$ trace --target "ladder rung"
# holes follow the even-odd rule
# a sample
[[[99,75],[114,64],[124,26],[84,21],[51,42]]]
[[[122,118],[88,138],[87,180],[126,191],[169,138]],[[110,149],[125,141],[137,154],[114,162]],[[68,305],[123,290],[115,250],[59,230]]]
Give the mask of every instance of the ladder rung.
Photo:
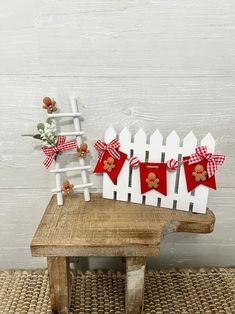
[[[67,117],[78,117],[82,115],[79,111],[79,113],[75,113],[71,112],[72,113],[56,113],[48,114],[49,119],[50,118],[54,118]]]
[[[74,189],[78,189],[92,186],[94,184],[92,183],[86,183],[88,184],[84,184],[76,185],[75,184]],[[52,189],[52,192],[55,193],[61,192],[61,190],[57,189]]]
[[[65,168],[55,169],[50,170],[51,173],[58,173],[71,171],[78,170],[82,170],[91,169],[91,166],[87,165],[86,166],[72,167]]]
[[[75,185],[74,188],[75,189],[83,188],[92,186],[94,184],[92,183],[87,183],[85,184]]]
[[[79,131],[75,132],[64,132],[58,133],[58,136],[80,136],[84,134],[84,132],[82,131],[77,132]]]

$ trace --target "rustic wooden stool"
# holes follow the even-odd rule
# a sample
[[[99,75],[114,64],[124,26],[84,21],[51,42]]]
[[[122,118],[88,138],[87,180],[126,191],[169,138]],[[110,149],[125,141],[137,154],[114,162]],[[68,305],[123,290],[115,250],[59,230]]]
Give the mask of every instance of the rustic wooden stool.
[[[35,234],[31,244],[31,251],[33,256],[47,256],[48,264],[52,312],[57,313],[69,313],[70,293],[69,256],[115,256],[126,257],[126,314],[133,314],[142,313],[143,307],[144,279],[146,256],[156,256],[159,252],[161,239],[165,234],[173,232],[184,232],[207,233],[212,232],[215,220],[214,214],[208,209],[206,214],[197,214],[169,209],[105,199],[99,194],[92,194],[91,202],[84,202],[83,195],[81,194],[70,198],[66,196],[64,206],[57,206],[56,198],[52,197]]]

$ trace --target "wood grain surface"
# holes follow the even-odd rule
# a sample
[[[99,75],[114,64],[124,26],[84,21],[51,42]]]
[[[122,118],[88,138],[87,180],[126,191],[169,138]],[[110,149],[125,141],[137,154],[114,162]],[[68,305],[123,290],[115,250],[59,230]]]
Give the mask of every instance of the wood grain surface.
[[[209,233],[213,231],[215,220],[214,215],[208,208],[206,214],[197,214],[152,206],[104,199],[101,194],[93,194],[90,202],[84,202],[83,194],[78,194],[71,197],[64,197],[64,206],[57,205],[56,197],[53,196],[44,214],[31,243],[31,251],[33,256],[127,256],[153,256],[158,254],[160,249],[160,242],[164,235],[174,232]]]
[[[50,295],[52,313],[57,313],[60,308],[59,314],[68,314],[70,305],[71,293],[71,283],[69,263],[69,257],[47,257],[48,265],[48,273],[49,277]]]
[[[150,259],[151,265],[179,266],[204,265],[233,266],[235,258],[235,180],[233,174],[235,170],[235,53],[235,3],[231,0],[177,1],[173,3],[164,1],[94,1],[55,1],[12,0],[0,3],[0,32],[1,42],[0,65],[0,170],[1,177],[0,188],[1,205],[0,214],[0,243],[1,251],[0,268],[43,266],[43,260],[30,258],[29,244],[49,200],[53,177],[42,166],[43,157],[39,149],[39,143],[29,139],[21,138],[21,134],[34,132],[37,122],[45,120],[46,115],[41,108],[42,97],[46,95],[57,98],[60,111],[68,111],[70,96],[80,96],[80,108],[84,117],[83,128],[91,148],[91,165],[95,164],[96,154],[91,145],[102,135],[105,128],[112,124],[119,132],[126,125],[133,133],[140,127],[150,133],[157,128],[166,136],[174,128],[182,139],[191,129],[199,139],[210,130],[216,140],[216,152],[226,154],[226,163],[219,169],[217,177],[218,190],[209,192],[209,207],[213,209],[217,219],[214,232],[209,235],[176,234],[167,236],[162,243],[161,253],[157,259]],[[101,178],[91,174],[90,178],[94,183],[95,191],[101,191]],[[103,266],[90,258],[89,267]],[[71,181],[77,182],[72,173]],[[65,129],[70,127],[65,123]]]
[[[144,306],[144,285],[145,273],[146,261],[146,257],[128,257],[126,263],[126,271],[125,294],[125,306],[126,314],[138,314],[142,313]]]

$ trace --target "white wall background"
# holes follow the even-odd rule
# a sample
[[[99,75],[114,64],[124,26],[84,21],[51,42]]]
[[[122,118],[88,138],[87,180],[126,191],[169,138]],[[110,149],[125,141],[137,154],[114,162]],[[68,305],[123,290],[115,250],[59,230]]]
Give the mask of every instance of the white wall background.
[[[56,98],[62,111],[70,109],[68,100],[71,95],[79,95],[84,116],[83,127],[91,144],[102,135],[105,128],[111,124],[120,131],[126,125],[133,131],[142,126],[149,133],[158,127],[165,136],[174,128],[183,137],[192,129],[200,139],[210,130],[218,142],[216,151],[226,155],[226,163],[218,172],[218,190],[209,192],[209,205],[216,215],[217,220],[214,232],[210,235],[176,234],[167,236],[162,243],[160,257],[150,259],[150,264],[164,266],[211,265],[234,266],[235,255],[235,97],[235,4],[233,0],[168,1],[138,0],[134,1],[84,0],[75,1],[57,0],[34,1],[30,0],[0,0],[0,172],[1,176],[0,185],[0,268],[33,267],[44,265],[44,259],[30,257],[29,244],[49,199],[53,178],[42,166],[43,156],[36,141],[20,137],[21,133],[32,133],[38,121],[44,121],[45,113],[41,108],[41,97],[48,95]],[[89,267],[110,266],[112,259],[100,260],[93,259],[88,262]],[[101,180],[96,177],[92,177],[96,187],[101,189]],[[93,166],[96,155],[93,150]]]

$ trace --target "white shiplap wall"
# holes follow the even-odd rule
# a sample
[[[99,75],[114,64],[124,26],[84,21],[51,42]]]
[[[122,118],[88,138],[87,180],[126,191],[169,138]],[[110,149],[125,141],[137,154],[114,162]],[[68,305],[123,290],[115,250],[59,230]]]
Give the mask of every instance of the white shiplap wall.
[[[31,133],[37,122],[45,118],[45,114],[41,109],[41,100],[44,95],[55,96],[62,110],[67,111],[69,107],[69,96],[79,95],[84,119],[83,127],[91,146],[98,137],[102,137],[104,129],[111,124],[120,131],[126,125],[133,131],[142,126],[148,133],[157,128],[166,136],[173,127],[182,138],[192,129],[199,138],[211,131],[217,142],[217,151],[226,154],[226,163],[218,172],[218,190],[209,192],[209,205],[215,212],[217,219],[215,230],[211,235],[173,234],[163,240],[159,259],[150,258],[151,267],[157,264],[162,266],[209,265],[234,266],[235,255],[235,103],[235,4],[233,0],[165,1],[138,0],[134,1],[59,0],[54,1],[11,0],[0,4],[0,176],[0,245],[1,251],[0,268],[34,267],[44,265],[44,259],[30,258],[29,243],[50,196],[50,191],[53,181],[51,176],[41,165],[43,158],[36,141],[19,137],[23,133]],[[91,176],[97,189],[101,189],[101,178]],[[90,267],[103,266],[101,261],[90,259]],[[96,153],[92,151],[92,163],[94,166]],[[105,260],[106,266],[110,263]]]

